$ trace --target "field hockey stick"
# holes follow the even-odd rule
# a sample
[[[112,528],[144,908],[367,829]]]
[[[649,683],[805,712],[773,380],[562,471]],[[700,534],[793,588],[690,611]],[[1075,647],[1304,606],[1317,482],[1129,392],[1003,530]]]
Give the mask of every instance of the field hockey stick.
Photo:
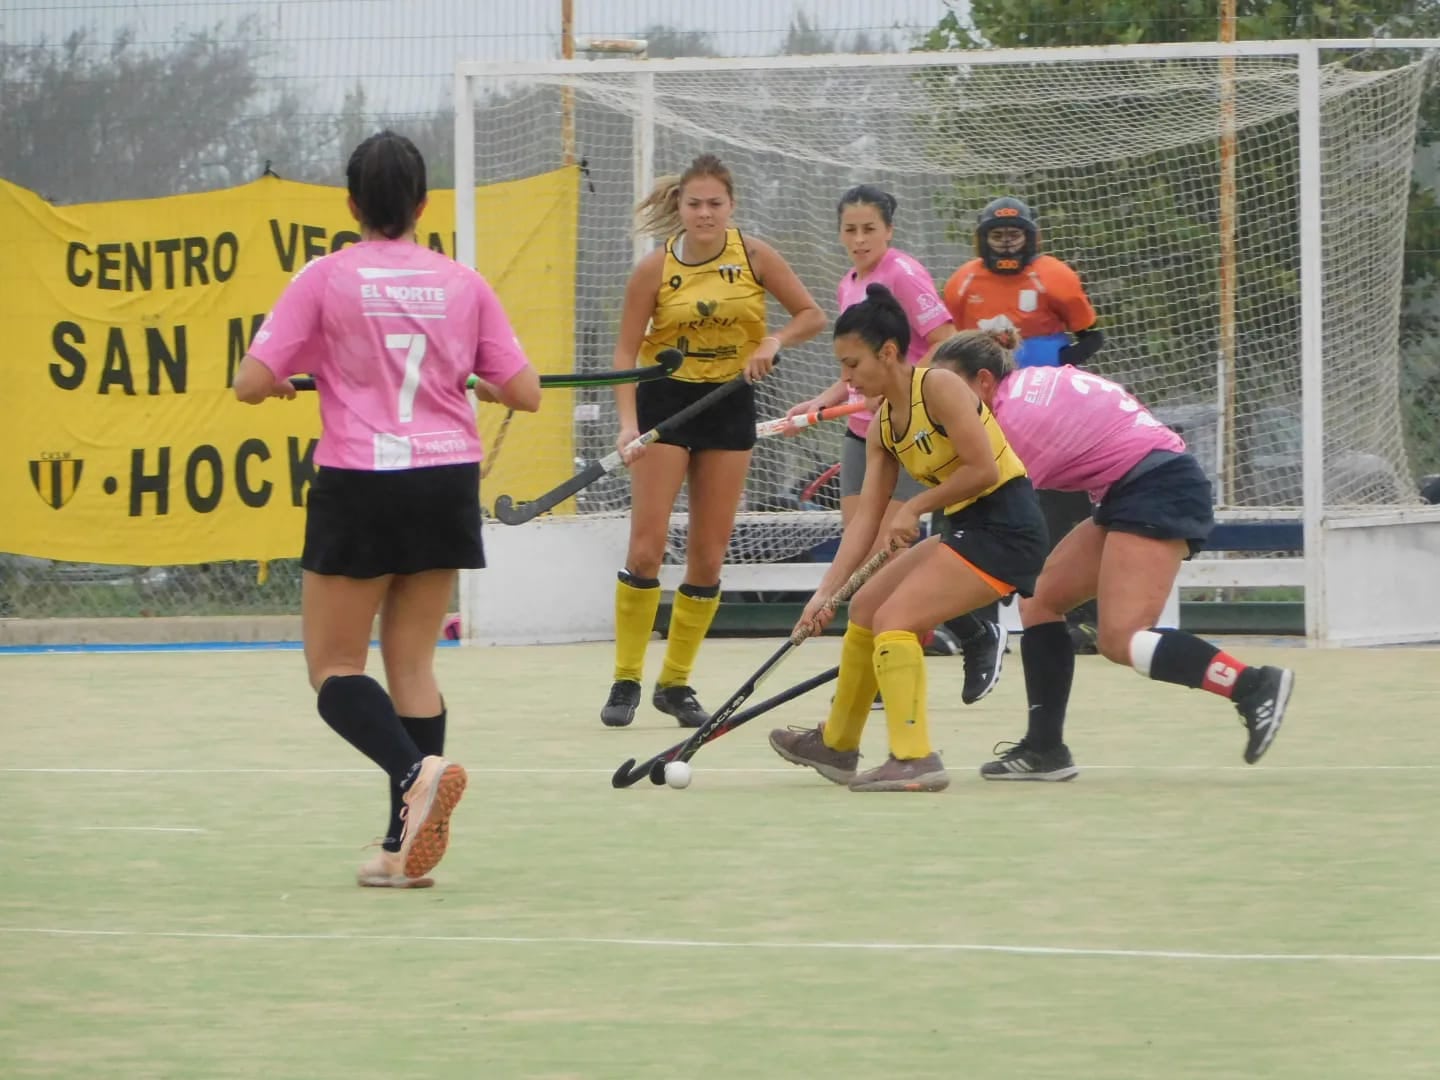
[[[594,462],[558,486],[530,501],[517,503],[508,495],[499,495],[494,505],[495,516],[506,525],[518,525],[527,522],[558,505],[598,480],[627,466],[623,451],[617,450]],[[666,419],[627,444],[624,451],[632,451],[645,447],[670,433],[747,385],[744,375],[738,375]]]
[[[487,478],[493,468],[515,414],[515,409],[508,409],[499,429],[492,443],[487,449],[480,470],[480,477],[482,481]]]
[[[700,747],[708,744],[752,720],[813,690],[838,678],[839,667],[832,667],[758,703],[732,714],[720,723],[704,729],[702,738],[686,757],[681,756],[690,742],[688,738],[636,767],[631,761],[612,777],[612,786],[627,787],[637,782],[640,777],[648,775],[653,783],[660,785],[665,783],[664,766],[672,760],[689,760]]]
[[[593,388],[647,382],[670,375],[683,363],[684,357],[680,350],[668,349],[658,354],[655,364],[643,367],[589,372],[578,372],[539,375],[541,388]],[[293,376],[290,381],[297,391],[316,390],[316,382],[313,376]],[[472,375],[467,378],[466,386],[471,389],[478,384],[478,376]]]
[[[697,729],[684,741],[639,765],[632,758],[622,764],[612,777],[612,786],[618,788],[630,787],[647,775],[656,783],[664,783],[664,766],[672,761],[689,761],[704,743],[715,737],[712,733],[728,724],[733,727],[733,720],[740,707],[778,666],[785,657],[814,633],[810,623],[796,628],[780,647],[710,718],[708,722]],[[847,600],[882,567],[895,548],[891,546],[881,550],[854,572],[844,584],[824,605],[830,612]]]
[[[823,421],[851,415],[865,409],[865,401],[855,401],[811,411],[807,413],[760,422],[756,426],[756,438],[765,438],[785,434],[791,431],[798,431]]]

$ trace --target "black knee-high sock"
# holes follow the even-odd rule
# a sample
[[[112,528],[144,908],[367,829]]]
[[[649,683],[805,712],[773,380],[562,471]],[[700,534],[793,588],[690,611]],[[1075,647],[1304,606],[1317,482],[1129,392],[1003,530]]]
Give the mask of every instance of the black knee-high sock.
[[[443,709],[438,715],[431,717],[400,717],[400,722],[423,756],[439,755],[443,754],[446,727],[447,711]],[[398,851],[400,846],[400,835],[402,824],[400,811],[403,806],[403,791],[398,783],[392,779],[389,785],[391,804],[391,810],[384,841],[382,845],[387,851]]]
[[[1065,621],[1043,623],[1025,629],[1022,634],[1021,649],[1028,705],[1028,726],[1025,742],[1038,750],[1050,750],[1062,743],[1066,710],[1072,686],[1075,664],[1074,650]]]
[[[1204,690],[1224,697],[1243,696],[1257,677],[1253,670],[1207,641],[1185,631],[1169,628],[1151,628],[1135,635],[1131,645],[1131,662],[1139,673],[1152,679]]]
[[[971,612],[946,620],[945,625],[957,639],[963,642],[971,639],[985,631],[987,623],[994,623],[999,621],[998,601]]]
[[[386,691],[372,678],[366,675],[331,676],[322,684],[317,697],[317,707],[321,716],[339,735],[381,767],[397,783],[406,787],[422,755],[401,722]]]

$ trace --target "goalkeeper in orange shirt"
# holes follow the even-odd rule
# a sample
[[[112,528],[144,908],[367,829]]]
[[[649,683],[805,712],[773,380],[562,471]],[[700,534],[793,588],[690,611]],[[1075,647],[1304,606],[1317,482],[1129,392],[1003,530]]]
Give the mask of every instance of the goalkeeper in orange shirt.
[[[1083,366],[1103,344],[1104,334],[1095,326],[1097,316],[1076,270],[1055,256],[1040,253],[1040,236],[1035,214],[1026,203],[1009,195],[992,200],[978,216],[975,233],[976,256],[957,269],[945,284],[942,297],[958,331],[1000,327],[1002,318],[1018,331],[1022,342],[1014,357],[1019,367],[1072,365]],[[1081,494],[1041,490],[1038,494],[1053,546],[1091,513],[1088,498]],[[1072,642],[1079,653],[1096,653],[1098,614],[1092,601],[1071,612],[1068,620]],[[970,632],[969,623],[947,629],[951,638]],[[976,612],[977,616],[998,620],[998,610]],[[936,631],[943,649],[947,627]]]

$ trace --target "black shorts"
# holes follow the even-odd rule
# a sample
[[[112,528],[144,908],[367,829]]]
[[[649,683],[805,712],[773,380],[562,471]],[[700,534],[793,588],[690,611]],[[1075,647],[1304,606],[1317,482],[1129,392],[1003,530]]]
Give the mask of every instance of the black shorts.
[[[316,573],[365,579],[391,574],[409,574],[438,569],[483,568],[478,463],[391,471],[367,471],[321,467],[309,489],[302,568]]]
[[[1023,597],[1031,596],[1049,550],[1048,533],[1034,490],[1028,478],[1020,477],[1008,482],[992,493],[941,520],[940,533],[944,544],[984,573],[1012,587]]]
[[[753,385],[746,384],[659,441],[666,444],[680,446],[692,452],[704,450],[724,450],[747,451],[753,448],[755,441],[756,409]],[[686,382],[669,378],[662,378],[636,385],[637,420],[640,433],[647,431],[724,384]]]
[[[1182,453],[1133,477],[1122,477],[1106,494],[1094,510],[1093,519],[1096,524],[1109,530],[1134,534],[1158,540],[1186,540],[1192,556],[1202,549],[1215,524],[1211,486],[1197,460],[1189,453]]]
[[[1094,509],[1086,491],[1063,491],[1042,489],[1037,491],[1037,496],[1050,538],[1050,546],[1052,551],[1076,525],[1091,518]]]

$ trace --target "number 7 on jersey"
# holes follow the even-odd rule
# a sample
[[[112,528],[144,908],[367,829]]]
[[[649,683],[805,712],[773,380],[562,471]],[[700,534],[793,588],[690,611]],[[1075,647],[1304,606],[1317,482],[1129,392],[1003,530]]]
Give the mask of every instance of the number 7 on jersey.
[[[420,382],[420,370],[426,351],[428,342],[425,334],[388,333],[384,339],[387,349],[406,350],[404,374],[398,398],[398,417],[401,423],[412,423],[414,401]]]

